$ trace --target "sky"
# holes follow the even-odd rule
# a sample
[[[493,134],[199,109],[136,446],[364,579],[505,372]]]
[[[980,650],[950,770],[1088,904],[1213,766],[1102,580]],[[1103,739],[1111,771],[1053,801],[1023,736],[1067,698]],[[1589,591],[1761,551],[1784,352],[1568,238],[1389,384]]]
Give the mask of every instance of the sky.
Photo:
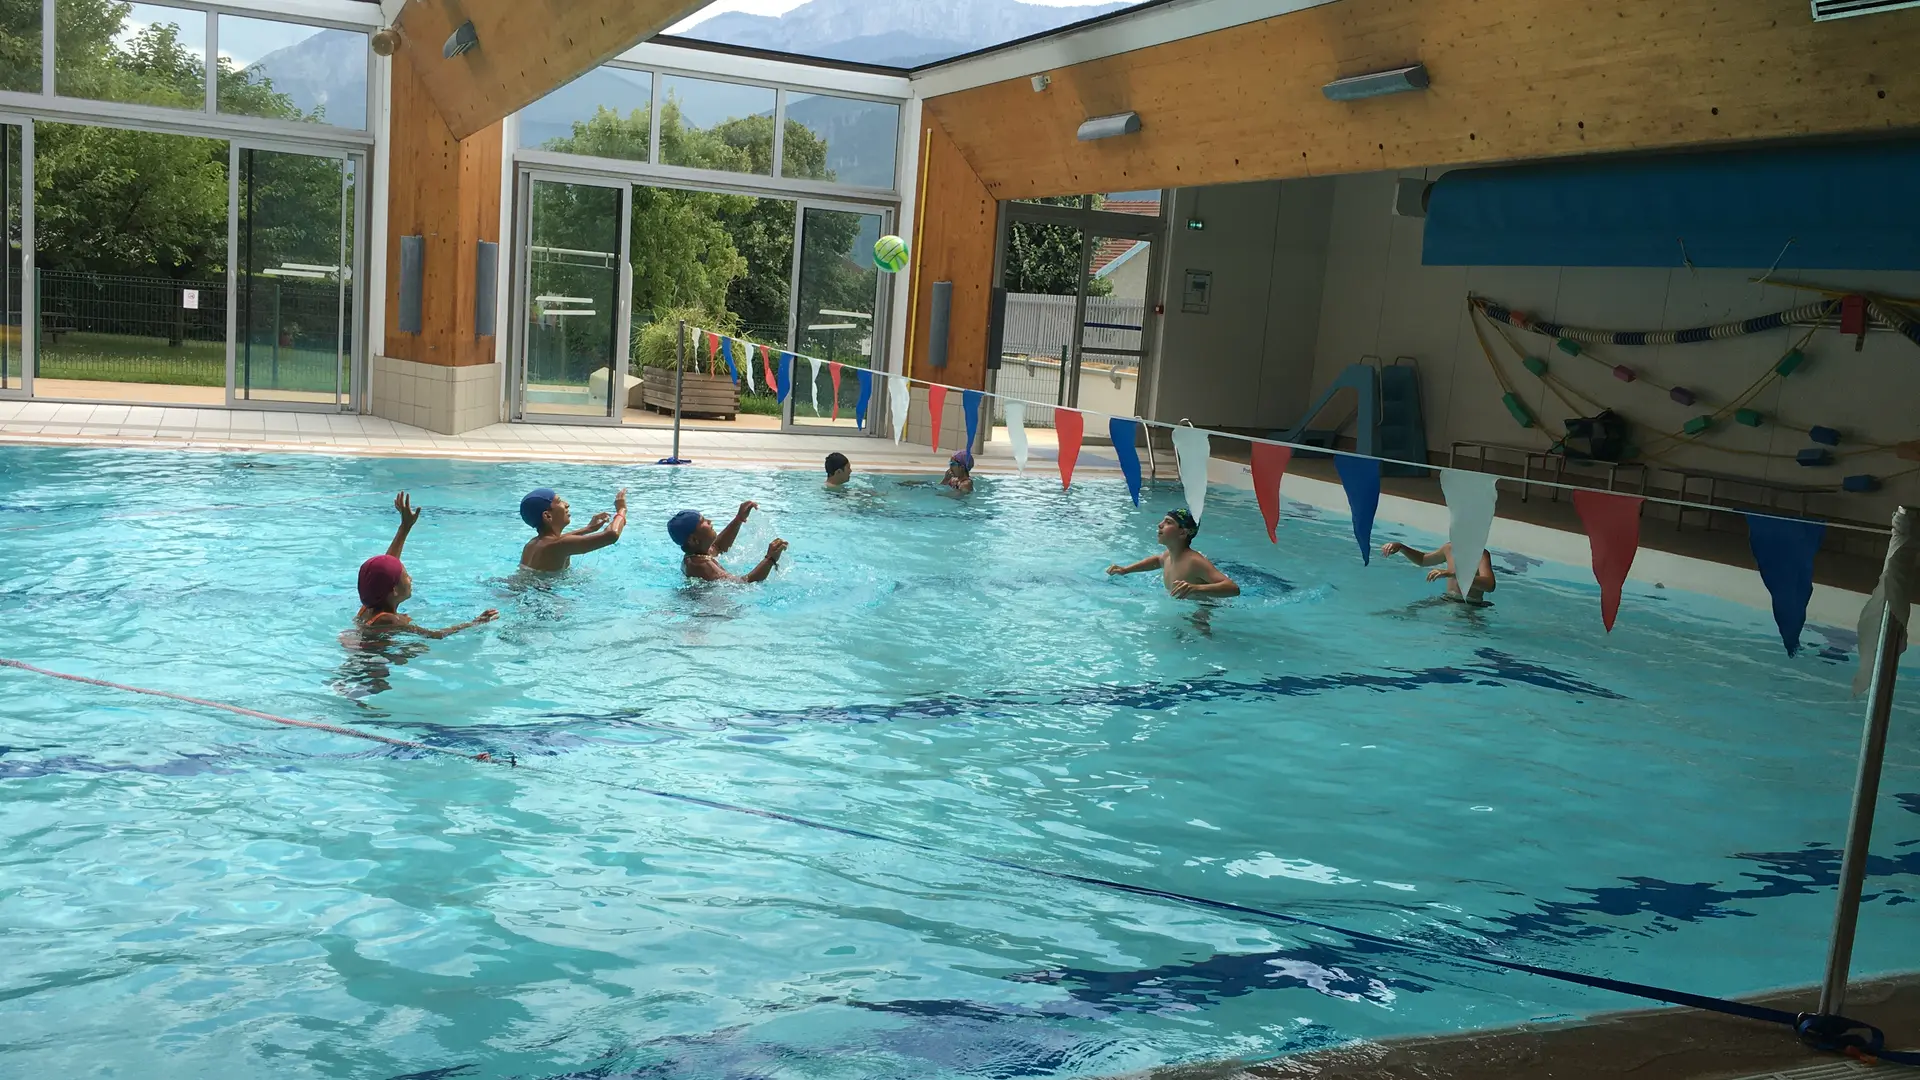
[[[667,33],[681,33],[716,15],[728,12],[743,12],[760,15],[777,16],[802,5],[807,0],[717,0],[697,14],[671,27]],[[1098,0],[1021,0],[1024,2],[1044,6],[1080,6]]]
[[[322,33],[344,33],[319,27],[223,14],[219,18],[219,52],[240,67],[245,67],[266,54]],[[123,45],[145,26],[158,22],[170,22],[182,28],[178,39],[189,49],[205,49],[205,12],[135,2],[125,21],[122,32],[116,40]]]

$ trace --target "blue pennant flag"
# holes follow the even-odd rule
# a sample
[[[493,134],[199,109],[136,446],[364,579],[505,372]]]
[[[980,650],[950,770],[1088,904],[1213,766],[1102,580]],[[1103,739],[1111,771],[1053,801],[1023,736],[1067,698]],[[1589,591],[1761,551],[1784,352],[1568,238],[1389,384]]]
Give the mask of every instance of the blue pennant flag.
[[[977,440],[983,396],[983,392],[976,390],[964,390],[963,395],[963,408],[967,429],[967,448],[970,450],[978,444]]]
[[[737,385],[740,379],[733,357],[732,340],[722,337],[720,341],[720,350],[733,382]]]
[[[777,373],[777,402],[784,404],[791,390],[792,367],[794,360],[794,354],[783,352],[780,357]]]
[[[1747,514],[1750,546],[1762,579],[1772,598],[1772,608],[1782,641],[1790,658],[1797,654],[1813,587],[1814,560],[1824,538],[1825,522],[1794,520]]]
[[[861,368],[856,370],[859,383],[859,394],[856,405],[856,426],[863,430],[865,425],[872,394],[873,382],[873,372],[869,369]]]
[[[1371,534],[1381,492],[1381,463],[1375,458],[1338,455],[1335,460],[1337,470],[1349,501],[1354,534],[1365,564],[1370,565],[1371,549]]]
[[[1133,505],[1139,506],[1142,487],[1142,471],[1136,441],[1138,425],[1135,421],[1116,417],[1109,420],[1110,435],[1120,467],[1126,480]]]

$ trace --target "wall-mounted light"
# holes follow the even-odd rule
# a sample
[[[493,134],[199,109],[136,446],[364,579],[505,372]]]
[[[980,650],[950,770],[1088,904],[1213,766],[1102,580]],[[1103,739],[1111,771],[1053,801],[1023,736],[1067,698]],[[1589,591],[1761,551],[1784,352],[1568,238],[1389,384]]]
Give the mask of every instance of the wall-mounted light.
[[[399,34],[396,28],[390,26],[381,28],[371,35],[371,46],[374,53],[379,56],[386,57],[391,56],[396,50],[400,40]]]
[[[1037,74],[1031,77],[1031,84],[1033,91],[1037,93],[1044,92],[1051,85],[1051,79],[1049,75],[1045,74]]]
[[[1084,122],[1078,129],[1077,136],[1080,141],[1090,141],[1137,133],[1141,127],[1139,116],[1134,111],[1120,114],[1091,118]]]
[[[443,58],[450,59],[468,52],[477,47],[478,43],[477,34],[471,21],[466,21],[451,34],[443,47]]]
[[[1405,67],[1340,79],[1323,86],[1323,93],[1330,100],[1340,102],[1358,100],[1391,94],[1426,89],[1430,84],[1428,73],[1423,64],[1416,63]]]

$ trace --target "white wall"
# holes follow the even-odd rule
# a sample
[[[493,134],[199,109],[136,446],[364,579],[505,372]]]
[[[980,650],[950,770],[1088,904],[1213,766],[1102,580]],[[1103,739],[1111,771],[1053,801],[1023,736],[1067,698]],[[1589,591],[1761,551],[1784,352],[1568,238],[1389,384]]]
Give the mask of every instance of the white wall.
[[[1306,407],[1322,308],[1321,282],[1327,262],[1328,225],[1336,188],[1332,180],[1312,179],[1241,184],[1176,191],[1165,268],[1168,278],[1151,409],[1153,418],[1168,421],[1189,419],[1199,426],[1266,429],[1290,427]],[[1181,312],[1182,286],[1186,270],[1211,270],[1213,274],[1211,308],[1206,315]],[[1186,221],[1198,218],[1205,223],[1204,231],[1188,231]]]
[[[1336,179],[1312,387],[1317,391],[1362,356],[1415,357],[1419,366],[1428,445],[1439,463],[1455,438],[1544,447],[1540,433],[1521,430],[1501,404],[1501,393],[1466,315],[1469,292],[1565,325],[1622,330],[1678,329],[1752,317],[1818,299],[1814,294],[1750,282],[1766,269],[1737,270],[1517,267],[1422,267],[1423,220],[1391,215],[1396,174],[1376,172]],[[1794,376],[1767,388],[1750,406],[1769,416],[1762,428],[1748,429],[1726,421],[1697,445],[1671,450],[1672,460],[1731,473],[1802,483],[1833,484],[1854,473],[1886,475],[1910,465],[1884,453],[1844,459],[1829,469],[1800,468],[1790,455],[1807,446],[1806,425],[1838,427],[1847,437],[1887,443],[1920,437],[1914,403],[1920,400],[1920,348],[1895,333],[1871,332],[1861,353],[1837,331],[1820,331],[1806,349],[1808,361]],[[1636,443],[1678,428],[1691,416],[1715,410],[1758,378],[1806,331],[1787,329],[1725,341],[1660,347],[1594,347],[1606,365],[1567,356],[1537,335],[1516,334],[1516,340],[1549,362],[1552,373],[1633,421]],[[1881,521],[1899,496],[1920,498],[1917,475],[1892,482],[1882,495],[1839,495],[1814,503],[1814,511]],[[1909,296],[1920,294],[1920,273],[1847,273],[1779,272],[1781,278]],[[1489,334],[1504,371],[1541,420],[1557,429],[1572,413]],[[1699,405],[1682,408],[1649,384],[1617,382],[1606,368],[1621,362],[1662,384],[1687,386],[1699,395]],[[1709,446],[1786,454],[1783,459],[1714,451]]]

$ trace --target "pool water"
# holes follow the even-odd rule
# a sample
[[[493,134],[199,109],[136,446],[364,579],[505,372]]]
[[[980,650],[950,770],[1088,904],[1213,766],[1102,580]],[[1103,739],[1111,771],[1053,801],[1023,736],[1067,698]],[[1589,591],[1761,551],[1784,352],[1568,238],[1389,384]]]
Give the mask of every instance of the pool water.
[[[1858,740],[1849,634],[1809,628],[1807,649],[1788,661],[1766,612],[1631,584],[1616,632],[1603,634],[1590,573],[1503,553],[1495,608],[1450,606],[1403,560],[1362,565],[1346,518],[1294,505],[1274,546],[1249,495],[1214,489],[1198,546],[1241,579],[1246,595],[1206,610],[1167,598],[1153,574],[1109,580],[1105,566],[1146,556],[1177,487],[1154,488],[1135,510],[1117,480],[987,477],[967,502],[880,477],[831,495],[813,474],[15,449],[0,450],[0,657],[520,761],[520,768],[411,751],[0,669],[0,1075],[120,1077],[1077,1077],[1634,1007],[1629,999],[1348,937],[1024,872],[1006,863],[1213,898],[1438,947],[1725,995],[1818,980]],[[1897,712],[1855,970],[1920,969],[1920,746],[1911,703]],[[443,626],[497,606],[491,627],[372,654],[345,649],[357,563],[386,549],[399,488],[426,510],[406,549],[416,620]],[[518,578],[519,495],[554,485],[584,520],[629,486],[634,520],[623,541],[550,582]],[[719,522],[745,497],[762,504],[729,562],[742,573],[775,534],[793,549],[763,588],[687,587],[663,528],[671,510],[699,506]],[[1382,525],[1374,539],[1434,540]]]

